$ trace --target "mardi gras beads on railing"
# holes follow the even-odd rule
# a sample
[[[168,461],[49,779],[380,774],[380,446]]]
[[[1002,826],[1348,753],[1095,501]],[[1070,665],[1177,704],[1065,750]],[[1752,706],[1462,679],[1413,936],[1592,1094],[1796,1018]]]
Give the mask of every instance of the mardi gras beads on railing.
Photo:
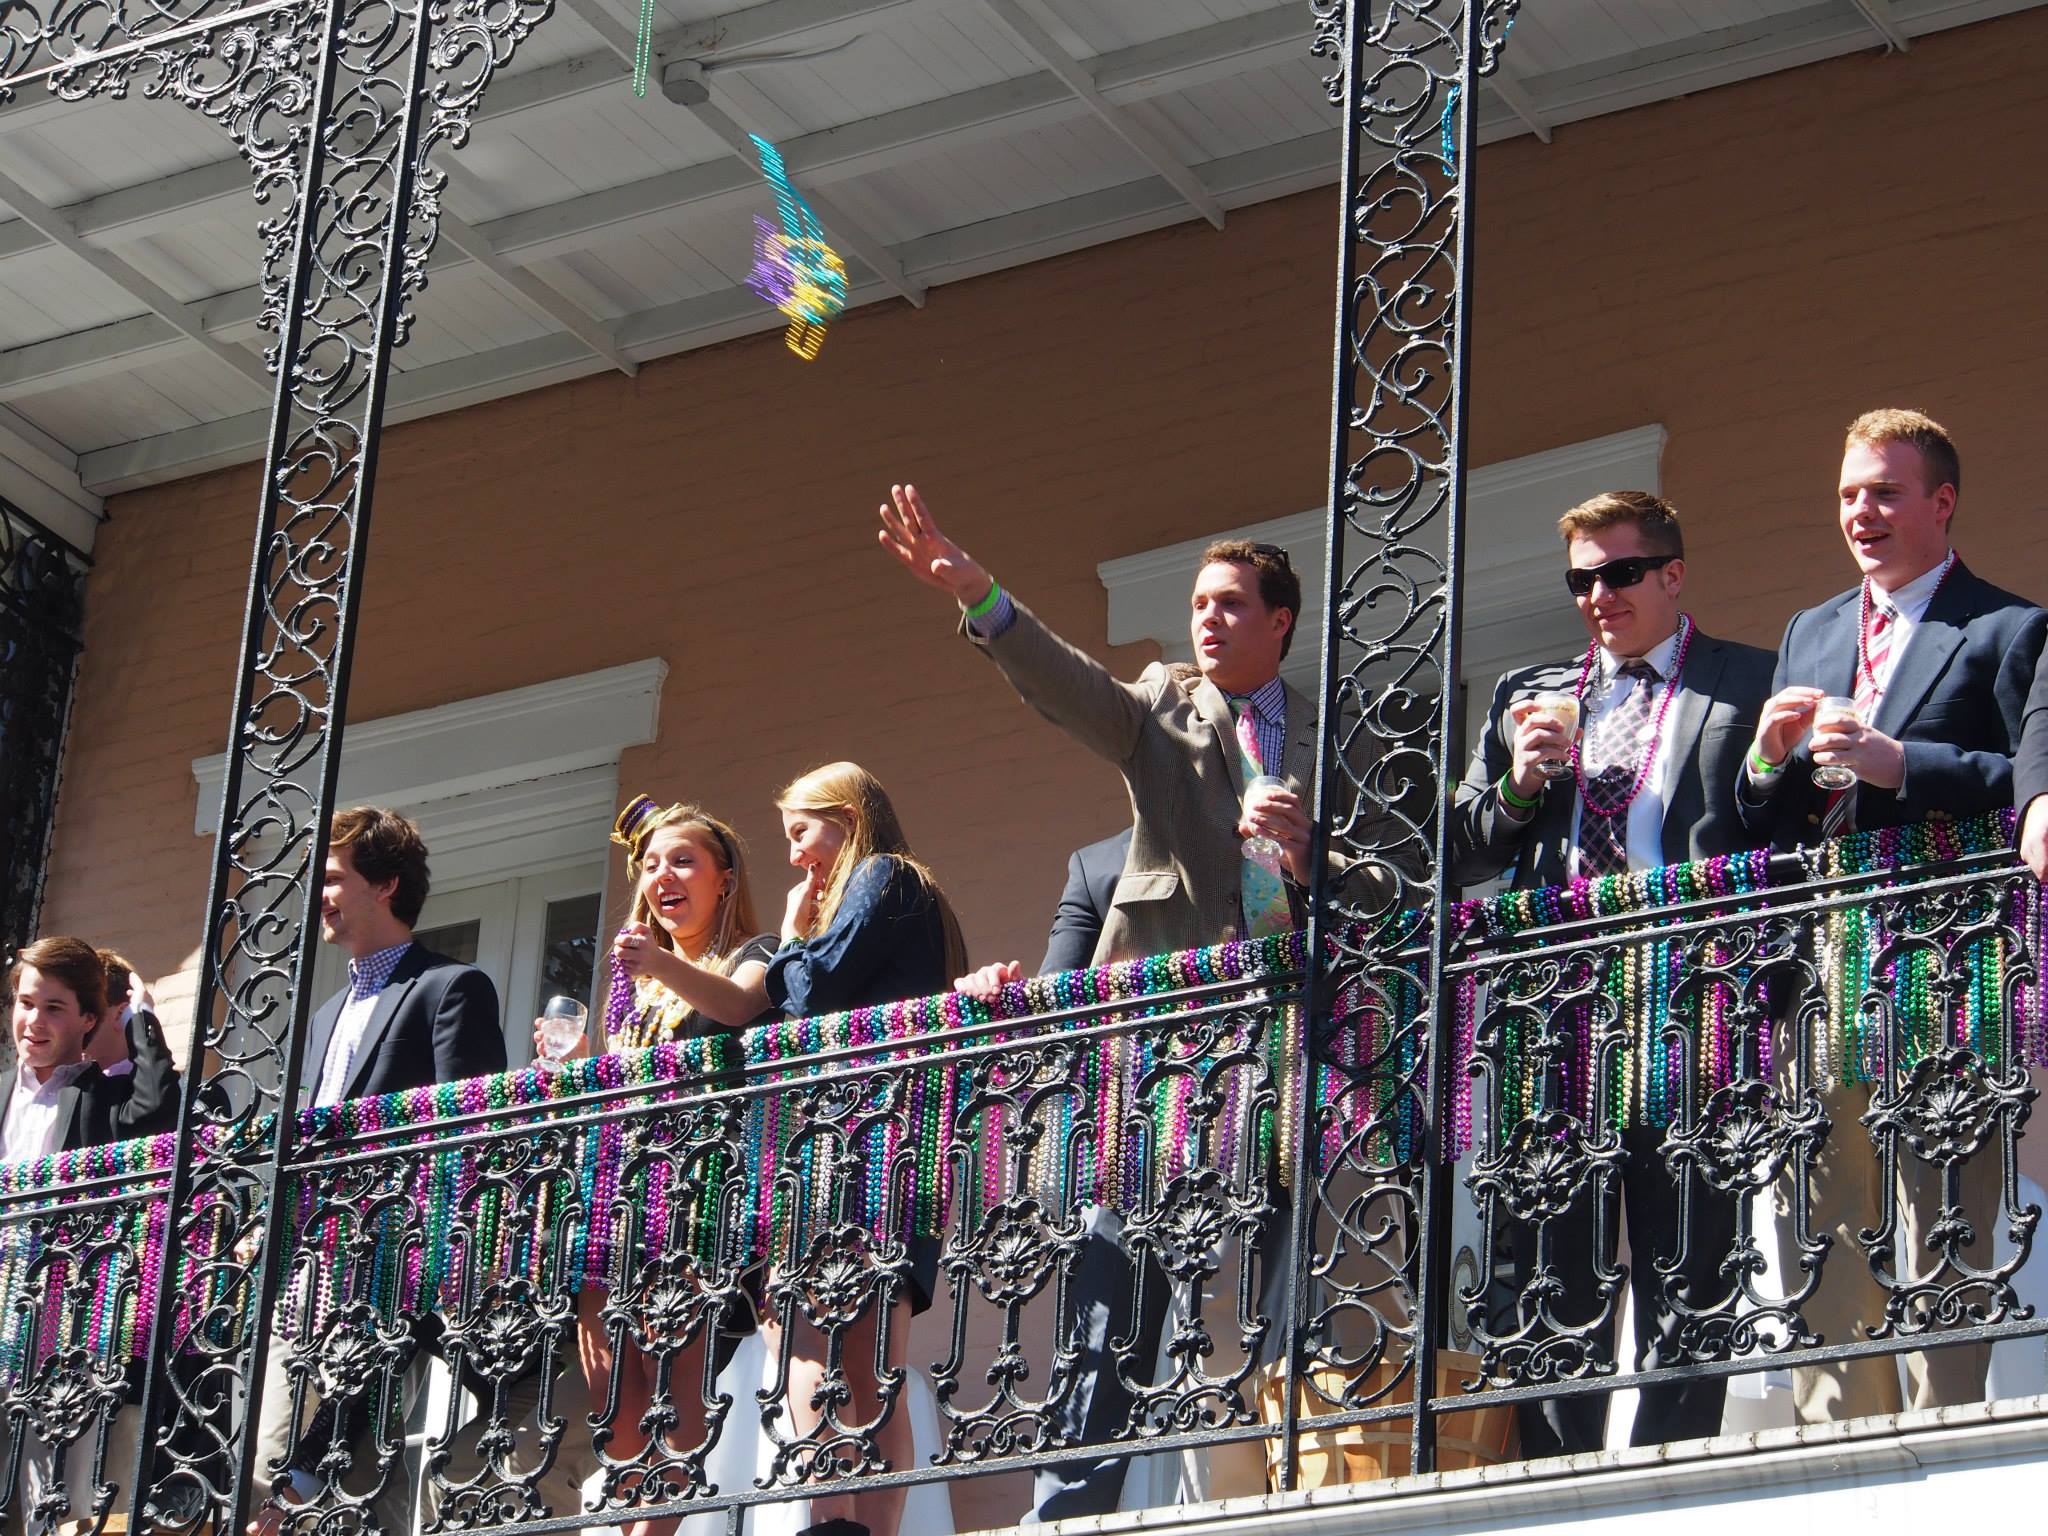
[[[1623,1020],[1622,1071],[1596,1085],[1614,1125],[1668,1125],[1678,1111],[1685,1064],[1671,1032],[1673,997],[1693,996],[1690,1025],[1702,1093],[1751,1073],[1769,1076],[1773,1066],[1770,1028],[1751,1027],[1749,1061],[1740,1060],[1735,1011],[1750,968],[1721,975],[1729,960],[1724,948],[1707,940],[1704,960],[1715,972],[1687,991],[1687,946],[1655,937],[1654,912],[1679,904],[1741,897],[1805,879],[1883,874],[2010,848],[2015,816],[2008,810],[1961,822],[1936,822],[1851,835],[1807,852],[1804,862],[1774,871],[1765,853],[1746,853],[1463,903],[1454,910],[1460,942],[1468,947],[1503,942],[1502,957],[1512,959],[1514,936],[1537,928],[1632,912],[1646,915],[1642,942],[1613,941],[1594,984]],[[2040,956],[2043,923],[2041,889],[2031,880],[2015,880],[1995,914],[1991,894],[1983,896],[1982,931],[1962,942],[1957,959],[1967,981],[1950,1016],[1940,1016],[1933,981],[1945,961],[1924,944],[1897,944],[1870,896],[1846,899],[1819,923],[1815,951],[1827,1010],[1811,1056],[1819,1086],[1873,1082],[1885,1073],[1888,1057],[1881,1013],[1867,1005],[1879,993],[1891,998],[1904,1069],[1947,1043],[1969,1044],[1995,1068],[2009,1045],[2026,1065],[2048,1065],[2043,983],[2038,967],[2027,988],[2007,987],[2009,932],[2018,934],[2025,954]],[[1495,1039],[1487,1051],[1497,1082],[1502,1127],[1536,1112],[1538,1087],[1511,991],[1495,996]],[[1449,1150],[1461,1156],[1473,1145],[1472,1077],[1482,987],[1478,972],[1467,969],[1456,984]],[[1591,1011],[1583,1002],[1571,1009],[1575,1048],[1567,1102],[1583,1116],[1596,1090]],[[1496,974],[1495,989],[1515,985]]]

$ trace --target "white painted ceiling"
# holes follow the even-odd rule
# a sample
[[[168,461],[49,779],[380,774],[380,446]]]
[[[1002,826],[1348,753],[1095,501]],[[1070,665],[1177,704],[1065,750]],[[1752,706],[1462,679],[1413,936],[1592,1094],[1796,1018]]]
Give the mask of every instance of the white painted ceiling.
[[[732,145],[748,129],[774,139],[849,266],[855,304],[920,302],[929,287],[1332,182],[1339,143],[1301,0],[660,0],[656,65],[838,48],[813,59],[715,69],[704,107],[633,95],[627,79],[637,10],[618,0],[564,0],[495,84],[454,174],[440,249],[391,393],[393,419],[405,419],[782,325],[740,281],[751,263],[751,218],[771,205],[757,171]],[[257,208],[243,166],[215,125],[178,106],[136,100],[57,104],[32,86],[0,113],[0,180],[22,203],[0,227],[0,490],[84,544],[103,495],[259,456],[268,400],[246,365],[257,358]],[[1525,0],[1498,78],[1482,103],[1481,138],[1538,133],[1578,120],[2032,7],[2037,0]]]

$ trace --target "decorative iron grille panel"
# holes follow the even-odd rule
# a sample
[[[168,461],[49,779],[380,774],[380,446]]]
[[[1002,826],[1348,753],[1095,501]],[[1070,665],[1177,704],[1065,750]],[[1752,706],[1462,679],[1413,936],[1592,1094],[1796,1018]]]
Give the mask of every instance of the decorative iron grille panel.
[[[45,861],[55,810],[63,746],[78,658],[86,560],[76,551],[10,504],[0,500],[0,965],[11,963],[14,952],[34,935]]]

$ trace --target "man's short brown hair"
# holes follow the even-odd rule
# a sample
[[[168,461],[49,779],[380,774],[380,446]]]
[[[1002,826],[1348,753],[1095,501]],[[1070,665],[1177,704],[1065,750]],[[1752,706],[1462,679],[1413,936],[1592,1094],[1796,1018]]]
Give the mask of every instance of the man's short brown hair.
[[[1214,541],[1203,550],[1201,564],[1226,563],[1248,566],[1257,573],[1261,599],[1269,609],[1285,609],[1290,615],[1290,627],[1282,642],[1281,653],[1283,660],[1290,649],[1301,613],[1302,594],[1300,580],[1285,549],[1273,544],[1236,539]]]
[[[415,823],[401,814],[374,806],[354,807],[336,813],[330,827],[330,851],[346,853],[358,875],[375,886],[394,879],[398,882],[390,902],[393,915],[408,927],[416,925],[430,888],[427,848]]]
[[[105,994],[109,1010],[116,1011],[129,1001],[130,979],[136,972],[134,965],[116,951],[103,947],[97,950],[105,971]]]
[[[41,974],[59,982],[75,994],[80,1011],[102,1019],[107,1011],[106,970],[98,951],[81,939],[68,936],[50,936],[35,941],[21,949],[6,974],[7,992],[10,1001],[18,989],[23,966],[33,967]]]
[[[1561,538],[1568,545],[1574,538],[1589,535],[1623,523],[1631,523],[1641,531],[1647,544],[1656,553],[1684,559],[1683,538],[1676,509],[1657,495],[1640,489],[1603,492],[1563,513],[1557,524]]]
[[[1927,474],[1926,490],[1930,493],[1947,483],[1960,495],[1960,456],[1952,437],[1942,425],[1916,409],[1884,408],[1863,413],[1848,426],[1844,449],[1858,444],[1879,447],[1893,443],[1909,443],[1920,452]]]

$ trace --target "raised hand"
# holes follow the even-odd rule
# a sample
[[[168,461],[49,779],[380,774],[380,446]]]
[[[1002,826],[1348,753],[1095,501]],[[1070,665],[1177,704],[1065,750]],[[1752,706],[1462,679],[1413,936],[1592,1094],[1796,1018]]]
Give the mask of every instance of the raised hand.
[[[985,569],[939,529],[914,485],[892,485],[891,500],[878,508],[882,525],[878,533],[878,542],[920,580],[949,594],[964,606],[971,606],[987,596],[993,583]]]
[[[1823,690],[1811,687],[1795,686],[1783,690],[1766,701],[1761,714],[1754,744],[1755,752],[1767,763],[1780,764],[1784,762],[1812,726],[1815,714],[1824,694]]]

